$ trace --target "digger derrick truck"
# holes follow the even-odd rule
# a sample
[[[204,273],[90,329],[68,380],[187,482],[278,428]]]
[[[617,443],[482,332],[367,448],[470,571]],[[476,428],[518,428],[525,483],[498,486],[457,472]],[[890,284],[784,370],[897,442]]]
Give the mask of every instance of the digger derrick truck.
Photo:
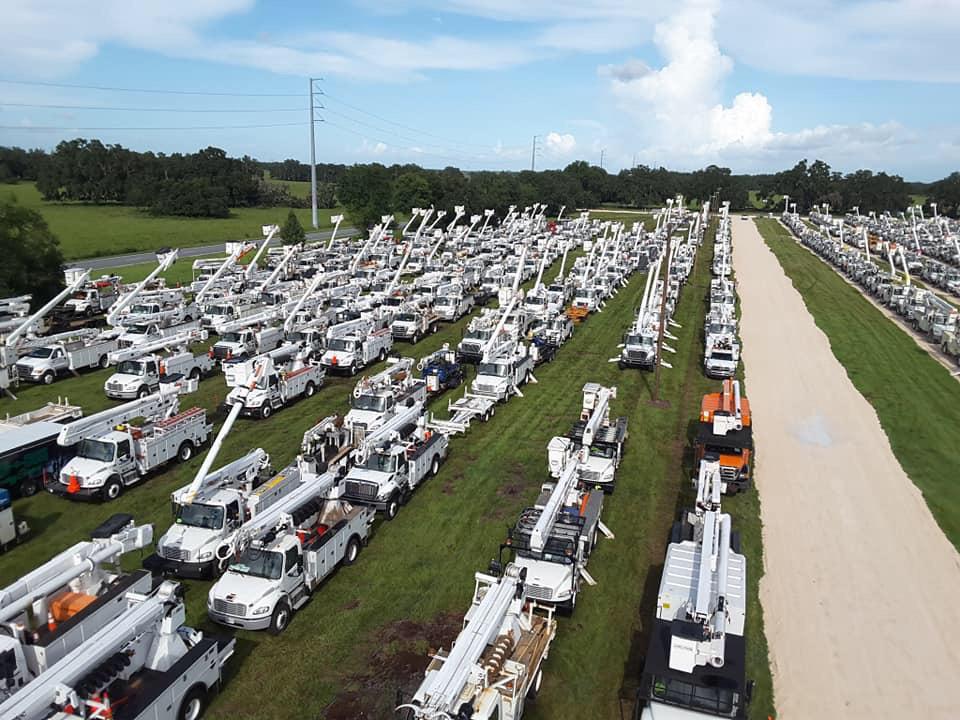
[[[384,361],[393,345],[393,337],[389,327],[377,328],[377,324],[373,319],[359,318],[328,327],[327,333],[326,349],[321,358],[321,363],[331,372],[345,372],[353,376],[361,369],[377,361]]]
[[[706,510],[691,537],[668,545],[658,596],[657,607],[639,690],[636,719],[651,720],[667,717],[679,720],[695,720],[706,717],[745,718],[752,689],[745,676],[746,646],[744,634],[746,609],[746,559],[739,552],[736,534],[731,531],[731,517],[716,510]]]
[[[353,564],[368,537],[374,517],[373,508],[352,505],[338,496],[337,472],[328,471],[318,474],[310,461],[303,458],[280,473],[297,479],[297,489],[245,525],[237,539],[232,560],[219,580],[209,590],[207,608],[209,617],[216,622],[233,627],[281,633],[288,625],[294,612],[304,606],[324,579],[340,566]]]
[[[193,354],[187,349],[188,344],[206,339],[206,332],[194,330],[140,346],[117,350],[109,354],[109,362],[117,364],[116,372],[104,382],[105,395],[113,399],[125,399],[142,398],[158,390],[163,379],[168,376],[178,375],[199,381],[213,371],[213,361],[207,353]]]
[[[627,417],[619,417],[611,421],[609,410],[610,399],[616,399],[616,387],[607,388],[588,381],[583,388],[583,398],[580,418],[574,424],[567,437],[579,448],[584,448],[584,454],[580,461],[578,480],[587,488],[600,488],[606,493],[612,493],[615,487],[615,476],[621,461],[627,436]],[[552,443],[549,448],[550,470],[555,473],[564,461],[565,447],[561,447],[559,443]]]
[[[184,625],[186,613],[181,587],[174,582],[167,581],[141,592],[131,591],[122,596],[123,612],[27,685],[0,702],[0,717],[21,720],[70,720],[75,718],[129,720],[193,720],[201,716],[211,692],[220,686],[223,666],[233,653],[235,640],[211,638]]]
[[[409,701],[398,706],[398,720],[436,720],[440,718],[452,718],[468,720],[520,720],[527,703],[535,698],[541,686],[545,661],[556,633],[556,622],[551,608],[538,605],[527,593],[525,569],[511,564],[502,569],[494,562],[489,573],[476,573],[473,599],[464,619],[464,626],[449,651],[441,651],[433,655],[422,683]]]
[[[388,520],[395,518],[400,507],[406,504],[414,490],[427,478],[435,476],[447,455],[449,440],[445,434],[427,430],[422,418],[411,428],[407,426],[391,433],[387,439],[375,444],[366,441],[363,448],[355,451],[355,463],[345,476],[341,484],[343,498],[360,505],[367,505],[383,512]]]
[[[47,485],[47,491],[72,499],[85,500],[114,500],[128,487],[139,482],[156,469],[175,459],[185,463],[192,458],[196,449],[206,441],[213,427],[207,422],[205,410],[198,407],[179,412],[179,387],[165,383],[156,393],[72,422],[62,428],[57,441],[62,446],[77,445],[76,455],[61,469],[58,480]],[[146,418],[145,423],[138,425],[132,424],[136,418]]]
[[[723,492],[731,495],[748,488],[751,481],[751,468],[753,456],[752,420],[748,398],[741,396],[739,381],[728,379],[723,381],[721,392],[703,395],[694,450],[695,461],[698,465],[703,459],[716,459],[720,464],[721,477],[724,484]]]
[[[124,554],[146,547],[152,542],[153,530],[151,525],[136,526],[130,515],[118,514],[112,516],[92,531],[90,540],[76,543],[0,591],[0,666],[4,671],[0,678],[0,706],[25,688],[97,632],[115,620],[126,608],[125,594],[130,591],[147,593],[152,585],[150,574],[141,570],[125,573],[120,568],[120,559]]]
[[[306,353],[294,345],[284,345],[279,348],[248,360],[225,363],[223,367],[227,386],[231,388],[224,402],[226,406],[241,405],[243,415],[260,419],[268,419],[275,410],[282,409],[299,398],[311,398],[323,384],[326,375],[322,366],[304,359]]]
[[[456,359],[456,351],[451,349],[446,342],[441,348],[420,360],[417,366],[426,385],[427,394],[433,396],[439,394],[449,389],[453,389],[459,386],[464,380],[464,371],[462,366]]]
[[[600,521],[603,506],[604,492],[581,490],[578,481],[582,450],[576,450],[567,438],[554,438],[550,446],[553,451],[556,440],[565,447],[565,460],[556,468],[556,457],[551,457],[551,472],[556,479],[556,483],[545,483],[535,504],[525,509],[501,546],[501,554],[505,549],[512,554],[512,562],[526,571],[527,579],[526,586],[528,597],[547,603],[573,613],[582,582],[596,584],[585,568],[601,533],[613,537]]]

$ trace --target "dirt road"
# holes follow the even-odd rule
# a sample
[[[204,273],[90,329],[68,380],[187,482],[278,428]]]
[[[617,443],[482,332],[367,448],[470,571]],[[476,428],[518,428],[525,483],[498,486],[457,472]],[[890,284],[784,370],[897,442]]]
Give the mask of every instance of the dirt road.
[[[960,586],[960,557],[938,528],[921,495],[896,461],[871,405],[857,392],[797,293],[751,221],[733,219],[734,265],[741,300],[745,371],[758,454],[755,475],[763,506],[765,569],[761,590],[779,716],[788,720],[819,718],[924,719],[957,718],[960,705],[960,647],[955,630]]]

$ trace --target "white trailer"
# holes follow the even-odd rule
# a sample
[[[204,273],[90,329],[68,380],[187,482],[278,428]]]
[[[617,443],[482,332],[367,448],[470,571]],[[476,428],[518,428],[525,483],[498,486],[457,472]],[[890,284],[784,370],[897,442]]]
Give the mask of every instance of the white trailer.
[[[493,567],[490,574],[476,573],[472,602],[464,618],[464,627],[449,651],[441,651],[433,655],[422,683],[410,700],[397,707],[398,717],[404,720],[437,720],[441,718],[468,718],[472,720],[520,720],[527,703],[535,698],[542,684],[543,666],[556,633],[556,622],[551,609],[541,607],[527,594],[526,570],[509,564],[501,573],[499,567]]]
[[[139,482],[151,472],[175,459],[185,462],[191,459],[196,449],[206,441],[213,427],[207,422],[205,410],[196,406],[179,413],[179,388],[163,384],[158,392],[73,422],[63,427],[57,441],[62,446],[78,445],[76,455],[60,471],[58,480],[47,486],[49,492],[73,499],[116,499],[126,488]],[[131,421],[141,417],[146,419],[142,425],[133,425]]]
[[[124,596],[128,591],[145,592],[152,586],[150,574],[142,571],[122,572],[119,559],[127,553],[144,548],[152,542],[153,530],[151,525],[136,526],[131,516],[118,514],[111,517],[93,531],[90,540],[76,543],[0,591],[0,657],[6,657],[4,684],[0,688],[0,703],[21,690],[122,614],[126,606]]]
[[[203,633],[184,625],[186,613],[181,586],[168,580],[155,588],[123,595],[124,612],[28,684],[0,703],[0,717],[21,720],[60,720],[122,717],[126,720],[194,720],[201,716],[211,692],[218,688],[222,680],[222,668],[233,652],[235,640],[204,637]]]

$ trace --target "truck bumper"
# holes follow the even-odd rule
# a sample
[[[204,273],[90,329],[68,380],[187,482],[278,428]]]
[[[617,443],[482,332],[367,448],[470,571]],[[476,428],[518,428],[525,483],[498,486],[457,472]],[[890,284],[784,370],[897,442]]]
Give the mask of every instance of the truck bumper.
[[[239,617],[225,614],[214,610],[208,607],[208,615],[213,621],[226,626],[250,630],[264,630],[269,627],[271,620],[270,614],[253,618]]]
[[[99,501],[103,499],[101,487],[95,488],[80,488],[74,492],[69,491],[68,487],[57,481],[53,481],[45,487],[47,492],[72,500],[90,502]]]
[[[108,398],[115,399],[131,400],[136,398],[137,394],[136,390],[127,391],[105,390],[105,393]]]
[[[214,560],[196,563],[184,562],[168,559],[154,553],[143,560],[143,567],[156,574],[171,575],[182,578],[195,579],[212,579],[215,575],[216,561]]]
[[[626,368],[636,368],[646,370],[653,369],[654,365],[653,361],[645,359],[644,360],[632,359],[621,356],[619,361],[619,365]]]

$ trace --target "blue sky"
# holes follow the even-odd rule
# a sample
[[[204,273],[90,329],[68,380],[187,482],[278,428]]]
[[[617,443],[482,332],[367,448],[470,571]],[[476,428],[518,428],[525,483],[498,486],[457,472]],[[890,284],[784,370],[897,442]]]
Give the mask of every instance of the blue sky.
[[[960,0],[578,0],[325,0],[321,2],[245,0],[0,0],[5,37],[0,52],[0,144],[51,147],[64,137],[96,137],[137,149],[177,152],[213,145],[266,160],[309,159],[307,77],[322,77],[317,143],[319,162],[413,162],[432,167],[515,169],[529,168],[533,135],[538,135],[537,167],[560,167],[581,158],[614,171],[637,162],[690,170],[714,162],[745,172],[783,169],[803,157],[822,158],[843,172],[862,167],[896,172],[910,179],[937,179],[960,165],[960,54],[953,50],[960,33]],[[62,85],[183,91],[197,94],[106,91]]]

